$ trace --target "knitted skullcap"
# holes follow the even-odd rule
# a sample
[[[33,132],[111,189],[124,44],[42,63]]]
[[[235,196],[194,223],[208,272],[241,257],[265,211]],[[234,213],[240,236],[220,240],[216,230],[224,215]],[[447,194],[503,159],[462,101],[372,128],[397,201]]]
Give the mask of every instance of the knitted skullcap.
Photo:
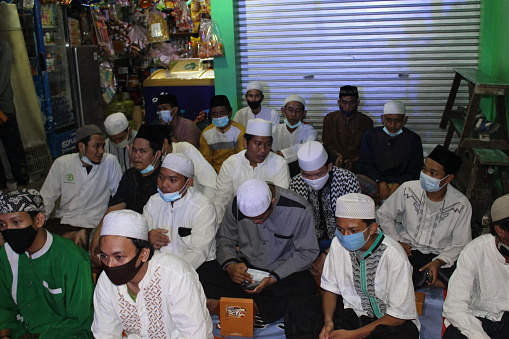
[[[372,198],[366,195],[358,193],[349,193],[338,198],[336,204],[336,209],[335,216],[337,217],[353,219],[375,219],[375,204]]]
[[[406,113],[406,109],[405,104],[400,101],[394,100],[393,100],[386,103],[385,102],[383,114],[385,115],[388,114],[405,115]]]
[[[187,178],[193,178],[194,174],[194,165],[190,158],[183,154],[179,153],[170,153],[165,157],[161,166],[164,168],[171,170],[182,175]]]
[[[107,134],[111,136],[112,135],[116,135],[124,131],[128,128],[129,124],[129,123],[124,113],[120,112],[116,113],[114,113],[110,115],[105,119],[104,124],[105,129]]]
[[[132,210],[125,209],[109,212],[104,218],[101,231],[100,236],[110,235],[121,236],[148,241],[148,223],[144,216]]]
[[[305,108],[305,99],[298,95],[289,95],[285,100],[284,105],[286,106],[287,103],[293,101],[295,101],[300,102]]]
[[[269,121],[259,118],[255,118],[257,119],[250,119],[247,124],[246,131],[245,133],[257,136],[266,136],[271,137],[272,135],[272,123]]]
[[[506,218],[509,218],[509,193],[508,195],[504,195],[496,199],[492,205],[491,210],[491,218],[493,222],[496,222]]]
[[[256,81],[252,81],[247,85],[246,92],[250,90],[254,89],[258,90],[263,93],[263,86],[260,82]]]
[[[272,198],[272,194],[266,182],[258,178],[254,178],[246,181],[237,188],[237,204],[240,211],[247,217],[256,217],[264,213],[269,208]]]
[[[326,164],[328,157],[327,153],[325,149],[321,143],[316,141],[310,141],[301,145],[298,151],[298,160],[299,166],[302,170],[307,171],[314,171],[320,168]]]
[[[101,135],[103,134],[100,128],[97,126],[93,124],[88,124],[90,125],[85,125],[79,128],[76,133],[76,141],[79,142],[88,137],[95,134],[99,134]]]

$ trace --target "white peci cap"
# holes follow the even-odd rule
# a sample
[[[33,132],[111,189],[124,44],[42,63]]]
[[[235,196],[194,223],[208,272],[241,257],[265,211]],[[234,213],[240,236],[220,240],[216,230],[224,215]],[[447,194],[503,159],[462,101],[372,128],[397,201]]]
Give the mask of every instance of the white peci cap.
[[[299,166],[302,170],[307,171],[314,171],[320,168],[326,164],[328,157],[327,153],[325,149],[321,143],[316,141],[310,141],[301,145],[298,151],[298,160]]]
[[[272,194],[266,182],[258,178],[254,178],[246,181],[239,186],[237,190],[237,204],[240,211],[247,217],[256,217],[264,213],[269,208],[272,198]]]
[[[104,124],[105,129],[107,134],[110,135],[116,135],[124,131],[128,128],[129,124],[129,123],[124,113],[120,112],[116,113],[114,113],[110,115],[105,119]]]
[[[148,241],[148,223],[144,216],[132,210],[125,209],[109,212],[104,218],[100,235],[102,236],[109,235],[122,236],[137,239]]]
[[[387,102],[384,106],[384,110],[383,115],[388,114],[405,115],[406,113],[406,109],[405,104],[400,101],[394,100]]]
[[[245,133],[248,134],[259,136],[266,136],[271,137],[272,135],[272,123],[269,121],[259,118],[255,118],[257,119],[250,119],[247,124]]]
[[[260,82],[256,81],[252,81],[247,85],[246,92],[247,94],[247,91],[254,89],[258,90],[263,93],[263,86]]]
[[[298,95],[289,95],[285,100],[284,104],[285,106],[288,102],[295,101],[302,103],[303,106],[305,106],[305,99]]]
[[[193,178],[194,174],[194,165],[191,159],[185,155],[180,153],[170,153],[165,157],[161,166],[167,169],[171,170],[184,176],[188,178]]]
[[[335,216],[337,217],[355,219],[375,219],[375,204],[372,198],[366,195],[358,193],[349,193],[338,198],[336,203],[336,207]]]

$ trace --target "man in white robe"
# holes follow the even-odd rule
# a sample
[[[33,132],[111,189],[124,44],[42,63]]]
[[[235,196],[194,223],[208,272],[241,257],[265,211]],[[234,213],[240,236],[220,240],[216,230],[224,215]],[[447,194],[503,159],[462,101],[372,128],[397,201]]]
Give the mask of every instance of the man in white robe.
[[[246,94],[246,99],[248,106],[238,110],[234,116],[233,121],[237,122],[241,124],[246,127],[249,120],[257,118],[263,119],[267,121],[271,122],[274,128],[279,124],[280,120],[278,113],[274,110],[261,104],[264,98],[263,90],[263,86],[260,82],[256,81],[252,81],[247,85]]]

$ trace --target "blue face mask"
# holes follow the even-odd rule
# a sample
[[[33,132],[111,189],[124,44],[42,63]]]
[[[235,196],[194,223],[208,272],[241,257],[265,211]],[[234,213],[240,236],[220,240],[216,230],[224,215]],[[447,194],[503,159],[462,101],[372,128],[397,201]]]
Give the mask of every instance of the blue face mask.
[[[365,245],[369,238],[365,240],[364,237],[364,232],[369,229],[369,225],[364,231],[344,236],[345,235],[342,235],[338,229],[335,230],[335,234],[338,240],[343,247],[349,251],[356,251],[363,247]]]
[[[393,133],[391,133],[384,125],[383,130],[384,132],[390,136],[393,137],[397,136],[403,132],[402,128],[401,130],[400,128],[397,132]]]
[[[82,161],[88,165],[91,166],[95,165],[83,152],[82,158],[81,156],[81,161]]]
[[[287,126],[288,127],[294,129],[292,128],[296,128],[301,125],[302,121],[300,121],[297,123],[293,125],[292,126],[286,118],[285,117],[284,121]]]
[[[430,193],[439,191],[441,189],[447,184],[440,186],[440,184],[441,180],[445,179],[448,175],[441,179],[435,178],[432,177],[428,175],[421,171],[420,174],[420,182],[421,186],[426,192],[430,192]]]
[[[166,202],[173,202],[181,198],[183,193],[187,190],[186,186],[189,179],[187,179],[182,189],[176,192],[164,193],[158,188],[157,189],[158,192],[160,197]]]
[[[162,121],[165,123],[171,123],[173,119],[173,117],[171,113],[173,111],[169,110],[162,110],[158,112]]]
[[[219,128],[223,128],[223,127],[227,126],[227,125],[229,121],[229,117],[227,116],[223,116],[225,117],[216,118],[212,118],[212,122],[215,126]]]
[[[149,164],[145,169],[138,171],[142,174],[146,174],[151,172],[154,171],[155,168],[154,165],[157,161],[158,160],[157,155],[154,159],[153,163]]]

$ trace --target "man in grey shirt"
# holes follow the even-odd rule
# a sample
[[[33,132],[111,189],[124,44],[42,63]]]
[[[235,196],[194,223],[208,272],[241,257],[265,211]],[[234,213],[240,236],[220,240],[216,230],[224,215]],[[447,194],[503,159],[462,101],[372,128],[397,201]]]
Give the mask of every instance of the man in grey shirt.
[[[315,232],[313,212],[308,202],[297,194],[254,177],[238,187],[237,194],[229,204],[217,234],[217,260],[214,265],[208,265],[205,272],[198,272],[207,278],[202,283],[208,299],[209,309],[213,314],[221,297],[252,298],[265,322],[274,322],[283,316],[290,299],[297,296],[310,295],[316,292],[316,285],[308,269],[319,252]],[[263,271],[261,279],[253,275],[251,269]]]

